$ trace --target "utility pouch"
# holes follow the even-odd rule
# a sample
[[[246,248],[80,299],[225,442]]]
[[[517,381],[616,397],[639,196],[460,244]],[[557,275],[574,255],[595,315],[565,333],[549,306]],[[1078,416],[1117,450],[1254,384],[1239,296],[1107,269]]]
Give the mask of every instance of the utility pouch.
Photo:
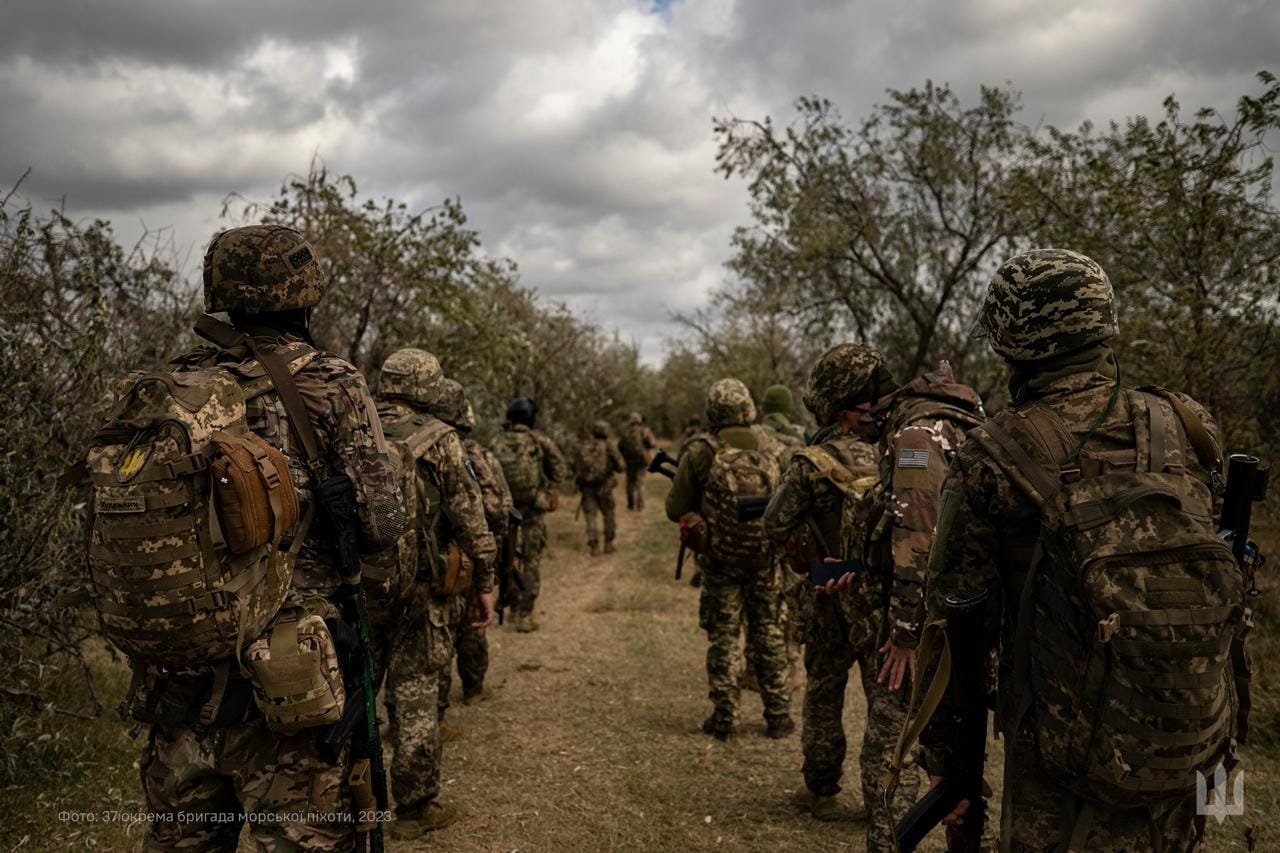
[[[535,498],[534,507],[539,510],[545,513],[552,513],[558,510],[560,501],[559,493],[553,488],[539,492]]]
[[[287,461],[281,452],[263,439],[251,433],[240,435],[220,431],[212,434],[211,441],[217,449],[210,464],[215,505],[225,542],[230,553],[240,555],[279,540],[283,534],[293,528],[299,517],[299,500],[290,475]]]
[[[709,530],[706,519],[697,512],[689,512],[679,519],[680,543],[687,549],[697,554],[704,554],[709,548]]]
[[[443,572],[437,593],[439,597],[446,598],[465,592],[470,589],[474,567],[474,563],[461,549],[456,543],[450,543],[445,555]]]
[[[254,698],[272,731],[289,734],[315,727],[333,724],[340,720],[346,700],[346,692],[335,642],[323,618],[300,607],[285,610],[264,636],[250,644],[244,656],[246,668],[254,686]]]

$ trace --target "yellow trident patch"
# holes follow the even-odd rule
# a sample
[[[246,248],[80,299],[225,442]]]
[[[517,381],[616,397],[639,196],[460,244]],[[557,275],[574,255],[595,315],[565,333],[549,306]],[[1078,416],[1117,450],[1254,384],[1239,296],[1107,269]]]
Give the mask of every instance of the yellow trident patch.
[[[154,445],[149,445],[145,447],[136,447],[128,450],[122,457],[116,468],[116,477],[119,482],[126,483],[133,479],[143,468],[151,455]]]

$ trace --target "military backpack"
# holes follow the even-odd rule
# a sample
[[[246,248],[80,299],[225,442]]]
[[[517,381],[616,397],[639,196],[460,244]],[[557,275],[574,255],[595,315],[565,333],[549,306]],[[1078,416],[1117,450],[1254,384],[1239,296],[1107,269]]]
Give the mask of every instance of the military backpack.
[[[771,565],[772,549],[760,518],[745,523],[738,521],[737,498],[773,495],[780,480],[780,470],[775,456],[768,447],[750,449],[734,447],[714,436],[705,436],[700,439],[709,445],[714,454],[703,491],[701,515],[706,519],[709,537],[706,553],[719,562],[732,566],[761,567]]]
[[[625,461],[632,465],[643,465],[648,463],[648,448],[646,442],[645,428],[643,424],[631,424],[619,439],[619,450]]]
[[[128,376],[105,424],[92,436],[84,458],[90,483],[88,560],[95,608],[106,637],[136,663],[183,670],[207,667],[236,656],[247,641],[256,638],[277,614],[289,590],[293,558],[304,535],[310,512],[299,528],[299,501],[286,459],[277,449],[247,428],[246,402],[274,387],[259,357],[242,363],[171,372],[146,372]],[[272,352],[271,357],[292,376],[317,357],[315,349],[298,341]],[[293,542],[288,553],[281,553],[281,539],[292,532]]]
[[[575,458],[575,478],[580,485],[595,487],[602,485],[610,476],[610,455],[607,439],[590,439],[579,444]]]
[[[1191,472],[1194,460],[1216,476],[1222,467],[1216,443],[1183,401],[1159,389],[1123,392],[1122,399],[1134,416],[1132,450],[1080,451],[1075,438],[1052,408],[1038,403],[992,420],[970,433],[1041,510],[1041,534],[1021,594],[1014,646],[1018,709],[1012,731],[1031,725],[1045,770],[1085,801],[1106,808],[1131,808],[1193,793],[1198,771],[1208,776],[1229,755],[1234,734],[1236,697],[1228,650],[1244,628],[1243,583],[1230,549],[1215,532],[1211,487]]]
[[[515,505],[521,508],[534,506],[548,486],[543,473],[543,451],[532,432],[521,430],[506,430],[495,439],[492,450],[500,463]]]

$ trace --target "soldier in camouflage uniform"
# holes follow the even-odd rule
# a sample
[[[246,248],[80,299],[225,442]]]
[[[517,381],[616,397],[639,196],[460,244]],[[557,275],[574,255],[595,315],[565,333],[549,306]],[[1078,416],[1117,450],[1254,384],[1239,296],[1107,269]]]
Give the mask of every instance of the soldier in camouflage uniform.
[[[795,729],[789,713],[790,689],[786,675],[786,648],[779,617],[780,591],[774,558],[767,547],[750,554],[744,545],[733,559],[718,555],[715,543],[720,540],[730,550],[735,540],[750,541],[735,518],[727,519],[725,509],[709,505],[708,490],[718,456],[729,451],[751,451],[773,463],[774,449],[764,444],[763,434],[750,427],[756,413],[747,388],[737,380],[727,379],[714,383],[707,395],[706,416],[713,433],[691,441],[679,464],[665,507],[668,518],[676,523],[692,512],[707,518],[713,550],[698,556],[703,575],[699,622],[708,635],[707,671],[714,711],[703,724],[703,731],[722,740],[729,738],[737,721],[740,660],[738,646],[745,614],[748,640],[756,656],[756,667],[769,737],[782,738]]]
[[[688,419],[685,429],[681,436],[677,447],[677,451],[676,455],[677,459],[682,458],[691,441],[703,433],[701,418],[694,416]]]
[[[625,462],[627,505],[627,509],[638,511],[644,509],[644,481],[651,456],[651,451],[657,447],[656,439],[639,412],[632,412],[629,416],[627,429],[619,442],[619,449]]]
[[[394,641],[388,675],[388,704],[394,707],[391,776],[397,818],[390,831],[398,839],[411,839],[454,822],[455,808],[439,801],[441,745],[438,726],[440,682],[450,668],[454,650],[454,629],[473,600],[479,604],[478,627],[488,625],[493,615],[492,586],[495,543],[486,523],[480,489],[455,429],[428,413],[443,392],[443,377],[436,357],[422,350],[404,349],[391,354],[383,365],[379,382],[380,416],[387,432],[410,437],[404,443],[417,446],[415,490],[416,514],[419,570],[412,597]]]
[[[557,486],[568,478],[569,467],[559,448],[548,436],[534,429],[537,407],[533,400],[520,396],[509,403],[504,431],[492,442],[491,449],[500,462],[516,508],[523,517],[518,548],[521,558],[525,589],[519,595],[512,626],[519,632],[537,631],[538,625],[534,618],[534,609],[540,588],[540,564],[547,542],[545,514],[558,506]]]
[[[893,823],[878,794],[889,784],[888,761],[904,722],[910,686],[915,674],[915,652],[923,619],[922,594],[924,572],[937,518],[943,478],[966,430],[982,422],[982,403],[974,390],[956,382],[947,362],[898,388],[880,353],[859,344],[844,344],[826,357],[876,362],[868,390],[861,391],[855,404],[847,406],[850,429],[867,440],[879,442],[879,482],[863,502],[867,518],[863,551],[866,572],[862,580],[884,608],[886,620],[880,627],[872,670],[876,670],[862,755],[864,795],[869,811],[868,849],[891,850]],[[920,775],[908,766],[896,799],[906,802],[915,795]],[[838,586],[855,589],[855,580],[847,574]]]
[[[508,531],[509,512],[513,506],[511,495],[502,473],[501,465],[491,452],[472,437],[476,422],[474,411],[461,384],[446,377],[438,402],[431,407],[432,413],[454,427],[462,438],[463,448],[480,487],[486,521],[501,554]],[[487,695],[484,683],[489,661],[486,627],[477,625],[468,614],[455,625],[456,647],[456,663],[463,690],[464,703],[469,704],[483,700]],[[441,685],[441,717],[449,705],[448,696],[452,681],[450,669],[446,668]]]
[[[616,518],[613,492],[616,486],[615,474],[627,469],[617,446],[610,439],[608,421],[596,420],[592,427],[592,435],[579,443],[575,450],[573,464],[576,484],[581,496],[581,509],[585,518],[588,548],[593,557],[600,553],[600,524],[599,517],[603,517],[603,553],[615,552]]]
[[[132,696],[131,711],[137,719],[152,724],[140,771],[147,811],[174,817],[150,824],[144,846],[146,850],[235,849],[242,824],[212,821],[213,814],[253,814],[250,828],[256,843],[264,850],[350,850],[355,843],[349,816],[353,807],[344,764],[329,765],[317,755],[314,730],[287,736],[271,732],[251,699],[250,685],[233,665],[213,722],[205,726],[195,714],[216,690],[212,673],[149,673]],[[200,332],[218,343],[215,348],[201,348],[175,361],[179,370],[255,360],[238,335],[247,335],[263,347],[314,347],[309,330],[310,309],[322,298],[322,275],[311,247],[294,229],[265,224],[234,229],[215,235],[204,258],[204,300],[206,312],[228,311],[231,328],[206,316]],[[295,382],[316,435],[320,476],[347,475],[355,486],[362,546],[370,551],[392,546],[405,529],[404,508],[378,420],[362,374],[344,359],[319,350],[315,358],[295,374]],[[320,525],[309,526],[294,568],[292,601],[322,614],[335,612],[328,597],[341,583],[333,549]],[[286,455],[295,486],[306,501],[313,477],[279,393],[273,389],[250,401],[247,419],[251,429]]]
[[[1039,754],[1045,734],[1037,734],[1034,710],[1021,715],[1028,686],[1014,675],[1014,636],[1025,583],[1041,531],[1041,513],[1027,491],[1009,475],[1019,467],[981,438],[971,438],[959,451],[945,484],[942,514],[929,563],[927,593],[930,619],[942,618],[945,596],[982,587],[993,592],[991,619],[1001,626],[991,634],[999,649],[997,726],[1007,747],[1001,832],[1002,850],[1188,850],[1198,848],[1203,824],[1197,822],[1194,792],[1141,807],[1110,810],[1084,802],[1045,773]],[[1009,365],[1012,404],[989,422],[1012,435],[1014,422],[1047,408],[1057,416],[1075,447],[1075,474],[1098,464],[1121,466],[1126,451],[1132,459],[1138,429],[1147,427],[1148,414],[1136,411],[1129,392],[1120,393],[1119,365],[1108,341],[1118,332],[1112,287],[1104,271],[1093,261],[1072,251],[1036,250],[1010,259],[995,273],[976,330]],[[949,773],[945,705],[926,734],[925,760],[935,782]],[[1213,478],[1178,432],[1168,428],[1161,452],[1208,487]],[[1192,419],[1198,418],[1208,436],[1217,435],[1212,418],[1188,396],[1176,395]],[[1174,425],[1180,418],[1169,408],[1162,419]],[[1177,760],[1172,751],[1160,748],[1164,760]],[[1191,748],[1197,750],[1211,746],[1207,731],[1205,741]],[[1054,643],[1068,655],[1069,643]],[[1169,530],[1170,540],[1185,531]],[[1062,667],[1077,665],[1065,656]],[[1072,707],[1079,697],[1064,697]]]
[[[794,405],[791,391],[787,386],[779,384],[767,388],[762,399],[763,417],[761,423],[771,439],[787,447],[795,448],[804,446],[804,432],[790,420],[794,415]]]
[[[849,408],[876,393],[871,382],[880,363],[860,351],[837,348],[815,367],[805,401],[821,426],[810,445],[793,453],[781,483],[765,513],[764,524],[770,538],[785,547],[790,577],[799,579],[806,679],[802,728],[803,768],[806,790],[801,799],[815,817],[825,820],[838,818],[836,799],[847,745],[843,725],[844,696],[851,666],[858,663],[868,707],[880,700],[884,688],[876,684],[876,638],[881,620],[874,596],[864,587],[830,593],[814,590],[807,578],[809,566],[828,558],[860,557],[863,531],[844,529],[846,502],[858,502],[878,480],[876,448],[851,432]],[[875,748],[884,738],[871,737],[871,749],[864,748],[862,767],[869,772],[883,763]],[[877,774],[864,772],[864,800],[870,804]]]

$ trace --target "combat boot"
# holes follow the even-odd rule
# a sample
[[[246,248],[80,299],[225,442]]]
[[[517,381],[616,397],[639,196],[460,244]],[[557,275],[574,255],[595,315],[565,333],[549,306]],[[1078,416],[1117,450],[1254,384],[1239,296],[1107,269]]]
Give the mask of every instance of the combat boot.
[[[429,832],[442,829],[454,823],[458,818],[458,810],[451,804],[431,800],[422,806],[401,811],[397,809],[396,820],[390,824],[388,832],[394,839],[404,841],[416,839]]]
[[[612,540],[605,542],[603,550],[605,554],[611,554],[616,552],[615,546]]]
[[[461,724],[450,722],[445,722],[441,721],[438,727],[440,737],[442,741],[453,741],[459,739],[464,733],[464,728]]]
[[[590,556],[599,556],[600,550],[598,543],[593,541],[588,543],[589,552]]]
[[[767,722],[766,736],[772,739],[782,739],[794,733],[796,726],[789,714],[782,717],[770,719]]]
[[[840,819],[840,809],[835,795],[819,795],[805,787],[796,797],[796,802],[802,809],[810,814],[816,819],[822,821],[834,821]]]
[[[486,687],[483,686],[473,689],[464,690],[463,703],[469,706],[474,705],[487,700],[492,697],[492,691]]]
[[[733,733],[734,727],[733,722],[714,711],[710,716],[705,719],[701,725],[701,732],[710,735],[723,742],[728,740]]]
[[[515,631],[522,633],[528,633],[536,631],[539,627],[534,618],[532,613],[528,613],[519,615],[515,623]]]

